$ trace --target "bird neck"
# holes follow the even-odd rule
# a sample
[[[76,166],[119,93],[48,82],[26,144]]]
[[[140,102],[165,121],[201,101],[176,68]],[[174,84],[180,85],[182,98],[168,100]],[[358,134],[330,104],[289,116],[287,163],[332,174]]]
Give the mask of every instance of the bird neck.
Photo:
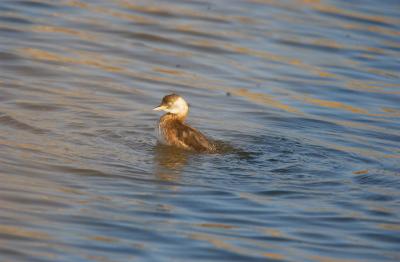
[[[187,116],[187,112],[183,113],[176,114],[168,113],[166,114],[161,118],[165,121],[172,120],[179,121],[183,123],[185,120]]]

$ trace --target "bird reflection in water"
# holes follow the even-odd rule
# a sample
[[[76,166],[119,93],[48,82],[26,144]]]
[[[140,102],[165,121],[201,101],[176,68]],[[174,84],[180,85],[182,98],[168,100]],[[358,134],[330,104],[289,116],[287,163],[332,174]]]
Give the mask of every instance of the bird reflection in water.
[[[155,148],[155,152],[154,159],[155,157],[156,168],[155,173],[158,178],[163,181],[177,181],[180,177],[180,173],[182,169],[187,163],[188,157],[192,154],[188,151],[175,147],[163,145],[158,143]]]
[[[158,142],[155,148],[155,152],[154,156],[155,164],[155,174],[159,180],[164,181],[176,182],[180,179],[180,175],[182,170],[188,163],[189,158],[195,156],[199,153],[183,149],[177,147],[164,145]],[[223,155],[228,155],[235,156],[234,159],[239,160],[251,161],[255,159],[256,155],[255,153],[251,153],[234,147],[229,144],[222,141],[215,141],[216,149],[217,151],[214,155],[217,157]]]

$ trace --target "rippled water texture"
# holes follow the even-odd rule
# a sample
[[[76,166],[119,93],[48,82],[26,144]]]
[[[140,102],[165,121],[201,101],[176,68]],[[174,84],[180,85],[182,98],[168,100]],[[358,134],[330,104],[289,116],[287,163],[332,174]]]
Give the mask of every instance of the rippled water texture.
[[[0,0],[0,261],[295,261],[343,262],[366,261],[400,261],[400,2],[396,0],[375,1],[293,0],[206,1],[64,0]],[[166,93],[177,92],[186,98],[191,106],[189,123],[233,150],[217,155],[196,154],[157,145],[153,130],[160,115],[151,110]]]

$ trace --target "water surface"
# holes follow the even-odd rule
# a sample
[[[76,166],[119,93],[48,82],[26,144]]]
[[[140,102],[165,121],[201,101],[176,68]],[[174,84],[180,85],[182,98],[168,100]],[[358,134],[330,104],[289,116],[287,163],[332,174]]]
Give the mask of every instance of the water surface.
[[[0,261],[319,261],[400,261],[400,236],[400,1],[310,1],[302,0],[280,1],[219,1],[49,0],[3,0],[0,4]],[[189,123],[208,135],[235,148],[234,152],[212,155],[190,153],[157,145],[153,130],[159,115],[151,110],[166,93],[177,92],[190,102]]]

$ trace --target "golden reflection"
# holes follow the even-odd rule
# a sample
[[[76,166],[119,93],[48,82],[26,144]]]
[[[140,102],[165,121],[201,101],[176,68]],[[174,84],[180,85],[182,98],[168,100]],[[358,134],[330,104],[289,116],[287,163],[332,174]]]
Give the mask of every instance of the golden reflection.
[[[357,170],[359,171],[354,171],[353,174],[360,175],[368,174],[370,172],[367,170]]]
[[[326,107],[330,108],[339,109],[351,112],[351,113],[360,114],[371,116],[383,116],[392,115],[396,116],[397,113],[394,111],[388,111],[382,110],[385,112],[380,114],[376,113],[371,113],[367,110],[340,102],[321,99],[319,99],[307,96],[294,91],[280,89],[279,92],[283,93],[292,99],[304,102],[322,107]],[[356,126],[368,126],[368,130],[369,128],[375,129],[375,127],[370,125],[360,124],[356,122],[348,121],[340,121],[341,124],[345,125]],[[315,115],[309,115],[309,117],[315,119],[320,119]],[[380,92],[383,93],[392,94],[396,94],[396,92]],[[338,121],[331,119],[329,121],[335,123],[339,123]],[[325,117],[323,121],[328,121]],[[382,132],[386,131],[382,128]],[[270,89],[274,89],[272,86]],[[381,121],[385,121],[383,118]],[[352,85],[354,86],[355,81]]]
[[[389,114],[396,117],[400,117],[400,110],[393,108],[386,107],[382,107],[381,110],[388,114]]]
[[[272,228],[264,228],[263,231],[268,235],[274,237],[281,238],[283,237],[283,233],[280,230]]]
[[[223,47],[228,50],[234,52],[251,56],[257,57],[271,61],[275,61],[277,62],[289,64],[297,67],[303,70],[306,70],[316,75],[323,77],[332,78],[336,77],[336,75],[323,70],[317,66],[307,64],[298,59],[293,58],[275,54],[270,52],[256,50],[241,46],[229,43],[223,43],[216,45],[221,48]]]
[[[258,23],[258,20],[247,16],[235,16],[231,18],[235,20],[236,20],[241,23],[244,24],[246,24],[253,25]]]
[[[279,109],[292,113],[300,113],[298,110],[288,105],[282,103],[277,100],[270,95],[268,95],[261,93],[255,93],[250,91],[246,89],[233,89],[228,92],[238,96],[244,97],[252,101],[266,105],[272,106]]]
[[[87,238],[90,240],[98,241],[100,242],[111,243],[115,243],[119,242],[119,240],[115,238],[103,236],[92,236]]]
[[[237,253],[245,255],[253,255],[254,252],[250,250],[233,245],[227,242],[228,239],[224,239],[224,240],[213,235],[204,233],[194,233],[190,235],[190,238],[197,240],[205,241],[210,243],[216,247],[225,250],[235,253]]]
[[[55,33],[60,33],[68,35],[76,36],[84,40],[95,41],[96,41],[96,37],[92,34],[87,32],[63,27],[51,26],[47,25],[47,26],[42,25],[32,26],[32,31],[36,32]]]
[[[358,80],[350,80],[345,83],[347,88],[355,90],[359,90],[365,92],[369,92],[383,94],[392,94],[399,95],[400,91],[387,91],[383,89],[385,88],[397,87],[394,85],[392,86],[388,85],[384,85],[383,86],[381,82],[372,81]]]
[[[94,56],[88,53],[86,54],[81,53],[81,55],[73,58],[42,50],[33,48],[24,48],[19,50],[23,55],[31,57],[35,59],[56,62],[77,64],[96,67],[104,70],[110,72],[122,73],[127,71],[122,67],[114,66],[110,65],[111,63],[104,58],[97,54]]]
[[[12,235],[12,236],[29,238],[45,240],[49,240],[51,239],[49,235],[45,233],[37,231],[22,229],[24,228],[12,226],[0,225],[0,233],[3,234]]]
[[[185,74],[184,73],[184,72],[177,70],[162,68],[158,67],[154,67],[153,70],[153,71],[161,73],[173,75],[177,76]]]
[[[217,236],[212,234],[202,233],[193,233],[188,236],[192,239],[201,241],[205,241],[211,244],[217,248],[238,254],[248,256],[252,256],[256,255],[265,257],[274,256],[278,256],[282,259],[285,259],[284,255],[274,254],[276,253],[263,252],[259,252],[255,250],[243,247],[229,243],[230,242],[236,243],[238,239],[231,237],[227,237]],[[264,242],[256,241],[249,239],[241,239],[240,243],[241,242],[247,242],[253,245],[256,245],[263,248],[276,248],[268,245]]]
[[[270,259],[279,260],[284,260],[285,258],[285,256],[281,254],[275,253],[268,253],[270,252],[262,254],[266,257]]]
[[[238,228],[238,226],[228,225],[229,224],[213,223],[204,223],[200,224],[197,224],[198,226],[208,228],[214,228],[229,229],[233,229]]]
[[[296,0],[289,3],[277,0],[252,0],[250,1],[261,3],[267,3],[272,4],[276,6],[283,7],[288,9],[297,10],[299,5],[306,5],[313,9],[320,12],[348,17],[362,21],[364,20],[367,21],[380,24],[398,24],[398,19],[387,16],[382,16],[372,15],[364,13],[361,13],[353,9],[346,9],[340,8],[336,6],[328,4],[329,3],[325,1],[315,0]],[[393,30],[393,32],[400,33]]]
[[[335,258],[323,256],[309,256],[309,260],[310,259],[314,261],[323,262],[360,262],[360,260],[347,259],[339,258]]]
[[[86,3],[84,3],[78,0],[65,0],[64,3],[65,4],[69,6],[78,7],[83,9],[88,7],[88,4]]]
[[[180,170],[187,164],[188,156],[190,152],[178,148],[166,146],[159,144],[157,144],[155,148],[155,153],[154,157],[156,165],[155,175],[161,180],[166,181],[177,181],[180,177]]]
[[[382,152],[366,149],[360,148],[353,146],[346,146],[329,142],[325,142],[325,141],[319,139],[313,138],[313,143],[326,147],[338,150],[338,151],[349,152],[372,158],[378,158],[376,159],[383,158],[400,158],[400,155],[390,154],[380,153]]]
[[[379,132],[384,133],[382,134],[398,135],[398,133],[394,130],[389,129],[387,128],[376,126],[354,121],[338,120],[331,120],[329,121],[338,125],[365,130]],[[323,120],[327,120],[324,118],[316,118],[314,119]]]
[[[347,30],[352,30],[356,31],[361,30],[366,30],[379,33],[396,36],[400,35],[399,31],[387,28],[384,24],[390,24],[394,25],[399,23],[398,19],[393,18],[388,16],[379,16],[362,13],[349,9],[342,9],[338,7],[330,5],[325,2],[314,1],[314,3],[310,6],[317,11],[323,13],[348,17],[352,19],[360,20],[359,24],[354,22],[348,23],[343,19],[335,21],[335,25],[343,28]],[[382,24],[380,25],[371,25],[371,23]],[[298,0],[302,2],[304,1]]]
[[[383,156],[386,158],[399,159],[400,159],[400,154],[387,154]]]
[[[368,114],[368,111],[363,109],[348,105],[341,102],[332,101],[319,99],[310,97],[305,97],[305,95],[302,99],[307,102],[313,104],[323,107],[333,108],[336,109],[340,109],[348,111],[353,113],[364,114]]]
[[[389,224],[381,223],[383,224],[378,224],[378,227],[382,229],[394,231],[400,231],[400,225],[394,224]]]
[[[78,0],[66,0],[65,3],[67,5],[81,8],[82,9],[86,9],[92,12],[97,13],[105,14],[121,19],[143,24],[148,24],[148,25],[157,23],[156,22],[156,20],[137,15],[125,13],[126,12],[121,12],[113,11],[109,8],[105,8],[94,4],[84,3]]]
[[[374,33],[383,34],[381,35],[399,36],[400,34],[398,31],[393,30],[386,28],[378,26],[367,26],[363,24],[347,23],[343,23],[338,22],[337,25],[337,26],[341,26],[344,30],[349,31],[369,31]]]

